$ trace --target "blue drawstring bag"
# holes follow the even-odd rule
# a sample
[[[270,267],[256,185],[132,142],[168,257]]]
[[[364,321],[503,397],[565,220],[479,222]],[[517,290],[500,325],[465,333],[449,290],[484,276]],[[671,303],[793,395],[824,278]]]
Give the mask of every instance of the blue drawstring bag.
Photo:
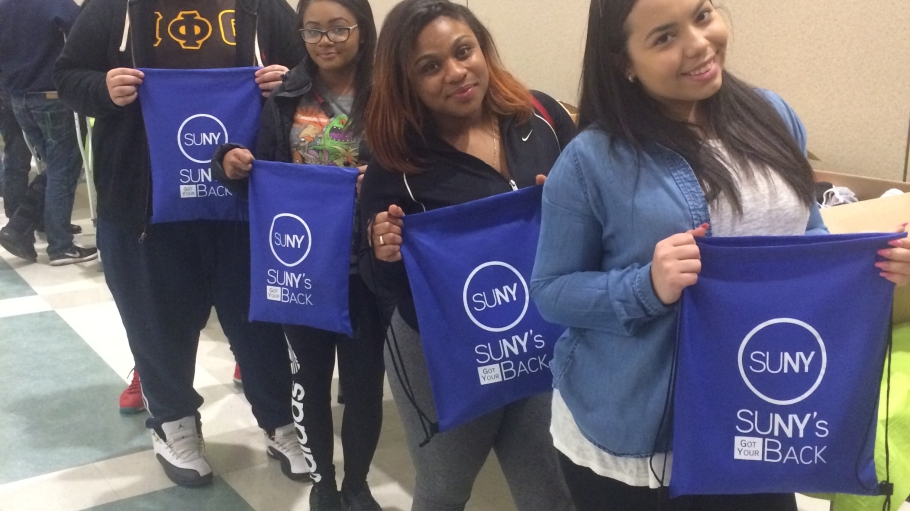
[[[192,70],[141,69],[145,76],[138,92],[149,143],[152,178],[152,223],[197,220],[247,220],[247,211],[240,201],[211,176],[211,159],[218,146],[230,142],[250,148],[254,147],[258,130],[262,93],[255,82],[255,68]]]
[[[349,312],[349,283],[351,242],[353,231],[357,169],[280,163],[255,160],[250,174],[249,203],[251,250],[251,279],[250,320],[307,326],[353,336]]]
[[[817,492],[874,495],[879,493],[873,456],[878,398],[892,305],[894,285],[879,275],[877,251],[888,247],[887,242],[905,235],[880,233],[818,236],[717,238],[699,238],[702,268],[697,284],[684,290],[680,314],[678,354],[674,404],[671,495]]]
[[[554,345],[564,329],[543,320],[530,298],[528,284],[532,272],[540,228],[542,187],[537,186],[437,210],[404,217],[402,254],[413,295],[421,338],[428,367],[440,431],[445,431],[518,400],[551,390],[552,376],[549,367]]]

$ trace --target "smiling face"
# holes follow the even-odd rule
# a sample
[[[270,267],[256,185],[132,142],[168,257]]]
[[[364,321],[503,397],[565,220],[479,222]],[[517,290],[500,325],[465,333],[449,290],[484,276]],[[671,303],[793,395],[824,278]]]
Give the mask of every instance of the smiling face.
[[[638,0],[624,23],[628,34],[628,55],[630,62],[626,75],[632,75],[649,95],[661,103],[671,117],[691,121],[698,102],[714,95],[722,85],[722,74],[729,32],[726,24],[710,0]]]
[[[483,112],[483,103],[489,84],[490,73],[482,50],[475,34],[468,25],[459,20],[443,16],[435,19],[422,30],[415,41],[410,79],[419,99],[437,121],[447,118],[467,119],[481,116]]]
[[[316,43],[307,43],[306,47],[309,54],[320,70],[335,72],[341,72],[349,70],[355,65],[360,44],[359,27],[351,30],[349,38],[343,42],[333,42],[325,35]],[[316,0],[309,4],[303,15],[303,29],[317,29],[325,31],[339,27],[350,27],[358,24],[354,14],[342,5],[330,0]]]

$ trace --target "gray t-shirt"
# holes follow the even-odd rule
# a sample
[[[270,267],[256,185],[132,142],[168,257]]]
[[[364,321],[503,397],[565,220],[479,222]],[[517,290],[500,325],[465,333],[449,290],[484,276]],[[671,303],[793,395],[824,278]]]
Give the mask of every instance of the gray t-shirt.
[[[740,216],[730,203],[722,197],[714,204],[709,206],[712,234],[718,237],[745,236],[780,236],[805,234],[810,212],[809,207],[803,203],[787,182],[775,170],[764,168],[739,168],[732,160],[723,146],[719,141],[710,141],[711,145],[731,171],[739,191],[743,212]]]
[[[324,87],[316,85],[318,90],[325,100],[337,114],[341,113],[350,118],[353,108],[354,98],[353,94],[336,95]]]

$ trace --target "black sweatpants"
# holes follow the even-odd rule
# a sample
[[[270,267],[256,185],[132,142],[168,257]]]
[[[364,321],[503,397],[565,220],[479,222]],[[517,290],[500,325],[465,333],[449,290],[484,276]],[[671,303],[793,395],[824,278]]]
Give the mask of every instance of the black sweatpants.
[[[337,352],[339,380],[345,403],[341,431],[345,475],[343,486],[354,488],[365,482],[379,439],[382,423],[382,410],[384,367],[383,355],[384,335],[376,298],[368,289],[359,275],[351,275],[349,293],[350,312],[354,337],[303,326],[285,325],[284,329],[290,349],[293,378],[292,406],[299,439],[311,469],[311,475],[315,483],[335,481],[335,468],[333,463],[334,441],[331,390]]]
[[[573,500],[578,511],[798,511],[794,494],[717,495],[703,496],[686,496],[668,500],[667,493],[655,489],[631,486],[609,478],[600,476],[588,468],[577,465],[560,452],[559,456],[565,479]]]
[[[97,233],[98,245],[104,258],[105,277],[121,316],[142,385],[147,408],[151,415],[145,425],[150,428],[196,414],[204,399],[193,389],[196,356],[200,331],[205,325],[213,306],[243,374],[244,393],[261,428],[269,430],[288,425],[292,419],[287,393],[291,385],[291,374],[287,359],[287,348],[280,324],[249,322],[250,272],[249,225],[245,222],[192,221],[148,225],[144,239],[139,242],[139,234],[100,218]]]

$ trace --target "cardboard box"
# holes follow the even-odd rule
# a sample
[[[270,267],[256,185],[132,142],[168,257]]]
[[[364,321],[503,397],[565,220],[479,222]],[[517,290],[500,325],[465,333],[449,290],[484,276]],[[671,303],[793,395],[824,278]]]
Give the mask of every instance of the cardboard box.
[[[906,183],[821,171],[816,170],[816,181],[829,182],[837,186],[844,186],[851,189],[856,195],[860,202],[821,209],[822,216],[828,228],[832,233],[885,232],[893,231],[899,224],[910,221],[910,183]],[[894,317],[895,325],[910,321],[910,285],[898,289],[895,294]],[[880,198],[883,193],[893,188],[905,191],[904,195],[884,198]]]
[[[563,107],[570,116],[576,125],[578,121],[579,112],[577,107],[573,105],[563,101],[558,101]]]

